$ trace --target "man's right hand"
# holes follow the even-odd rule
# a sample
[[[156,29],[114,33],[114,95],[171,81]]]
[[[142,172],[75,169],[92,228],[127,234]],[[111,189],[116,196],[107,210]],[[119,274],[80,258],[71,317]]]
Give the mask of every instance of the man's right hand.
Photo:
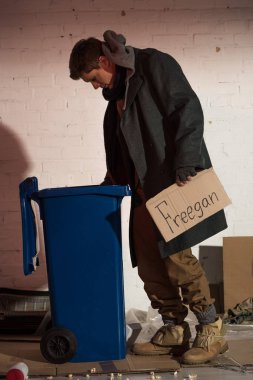
[[[193,177],[197,175],[197,173],[194,167],[184,167],[182,168],[178,168],[176,171],[176,182],[178,186],[184,186],[187,182],[192,180],[192,176]]]

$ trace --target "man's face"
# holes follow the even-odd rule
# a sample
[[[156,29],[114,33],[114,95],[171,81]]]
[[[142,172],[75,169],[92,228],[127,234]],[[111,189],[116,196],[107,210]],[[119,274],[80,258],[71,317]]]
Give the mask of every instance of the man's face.
[[[99,68],[95,69],[92,70],[88,73],[83,72],[81,75],[81,79],[82,79],[87,83],[91,83],[94,89],[103,88],[112,88],[115,76],[116,69],[115,68],[115,64],[114,64],[108,60],[105,56],[101,56],[100,58],[99,56]]]

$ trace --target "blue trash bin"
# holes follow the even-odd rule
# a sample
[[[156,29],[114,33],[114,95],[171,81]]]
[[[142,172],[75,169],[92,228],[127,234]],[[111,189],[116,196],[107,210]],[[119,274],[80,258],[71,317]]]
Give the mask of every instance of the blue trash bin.
[[[131,194],[128,186],[87,186],[45,189],[38,191],[38,182],[36,177],[27,178],[20,185],[20,196],[22,220],[24,273],[27,275],[32,273],[38,263],[36,248],[36,224],[31,203],[32,200],[38,203],[43,224],[45,248],[52,321],[52,328],[46,331],[41,340],[41,352],[46,359],[53,363],[103,361],[121,359],[125,357],[126,353],[125,322],[122,259],[121,232],[121,202],[123,197]]]

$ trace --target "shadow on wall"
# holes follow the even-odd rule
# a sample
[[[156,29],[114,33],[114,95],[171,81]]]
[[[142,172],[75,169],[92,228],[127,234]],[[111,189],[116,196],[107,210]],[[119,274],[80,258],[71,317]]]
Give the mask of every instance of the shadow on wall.
[[[39,275],[26,277],[23,273],[22,233],[21,219],[19,197],[19,183],[26,178],[28,170],[30,166],[28,158],[17,136],[11,131],[10,127],[0,122],[0,287],[4,288],[23,289],[45,289],[47,286],[47,277],[45,268],[41,269]]]

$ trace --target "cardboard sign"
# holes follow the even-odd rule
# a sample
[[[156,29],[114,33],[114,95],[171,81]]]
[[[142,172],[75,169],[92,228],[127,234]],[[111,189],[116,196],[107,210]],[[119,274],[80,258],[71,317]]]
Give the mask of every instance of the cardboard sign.
[[[200,172],[195,176],[185,185],[181,187],[175,184],[167,188],[146,202],[146,206],[153,219],[165,240],[167,242],[194,226],[205,219],[219,211],[231,203],[231,202],[217,176],[212,168]]]

